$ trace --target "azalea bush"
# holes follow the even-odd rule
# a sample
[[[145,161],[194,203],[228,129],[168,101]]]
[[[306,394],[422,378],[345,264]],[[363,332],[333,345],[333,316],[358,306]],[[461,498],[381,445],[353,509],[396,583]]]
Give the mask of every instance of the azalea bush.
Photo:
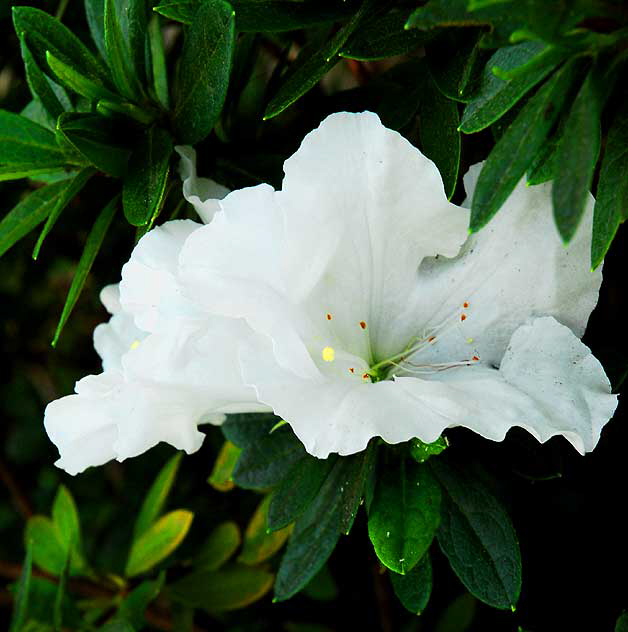
[[[10,632],[60,630],[130,632],[142,630],[325,631],[353,628],[431,632],[590,630],[628,630],[623,570],[628,562],[621,498],[625,438],[621,390],[628,368],[622,222],[628,214],[628,113],[626,109],[628,14],[620,1],[396,0],[62,0],[0,6],[0,185],[3,213],[0,225],[4,440],[0,474],[6,493],[0,508],[3,624]]]

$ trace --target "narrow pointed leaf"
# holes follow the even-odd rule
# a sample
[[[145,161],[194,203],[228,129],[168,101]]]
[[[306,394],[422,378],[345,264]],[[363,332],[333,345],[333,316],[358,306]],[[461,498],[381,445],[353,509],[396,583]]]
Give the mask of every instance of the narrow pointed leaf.
[[[158,100],[164,108],[169,109],[169,97],[168,76],[164,48],[163,35],[161,29],[160,17],[156,15],[149,22],[148,30],[151,64],[151,74],[153,87]]]
[[[208,483],[213,487],[219,491],[225,492],[234,488],[235,484],[232,477],[233,471],[241,453],[241,449],[229,441],[225,441],[217,457],[213,467],[212,472],[208,479]]]
[[[21,632],[28,618],[29,602],[32,572],[32,541],[27,539],[26,544],[26,553],[20,577],[17,586],[13,611],[9,632]]]
[[[389,574],[394,591],[398,599],[406,609],[416,615],[421,615],[428,603],[431,595],[432,585],[432,569],[430,557],[427,553],[421,559],[415,567],[404,575],[399,574],[392,572]]]
[[[601,99],[600,91],[597,85],[597,77],[594,68],[586,78],[570,109],[563,134],[558,145],[556,157],[556,173],[552,188],[552,197],[555,222],[564,243],[568,243],[576,232],[584,211],[600,149],[601,137],[601,126],[600,121]]]
[[[173,149],[173,143],[169,133],[161,128],[155,126],[145,131],[142,139],[135,149],[129,162],[129,168],[124,180],[123,189],[123,208],[126,219],[134,226],[140,226],[151,225],[161,208],[170,169],[170,160]]]
[[[186,28],[183,49],[175,82],[174,126],[180,142],[194,144],[205,138],[212,130],[221,112],[227,93],[235,39],[235,14],[232,6],[221,0],[212,0],[200,6],[195,14],[192,24]]]
[[[118,203],[117,195],[99,214],[88,236],[65,302],[59,322],[56,329],[52,343],[53,347],[57,344],[61,333],[77,301],[96,257],[115,213]]]
[[[45,238],[54,226],[62,212],[73,198],[80,192],[91,177],[95,174],[95,169],[88,167],[75,174],[77,175],[68,182],[68,185],[64,192],[50,212],[43,228],[37,241],[32,255],[33,259],[37,259],[42,245]]]
[[[104,0],[84,0],[85,11],[89,28],[92,38],[102,57],[106,59],[106,54],[104,32]]]
[[[474,193],[471,210],[470,229],[474,232],[482,228],[495,215],[528,168],[550,132],[567,98],[578,68],[577,63],[570,63],[556,72],[523,107],[512,124],[508,127],[495,146],[487,159],[481,172]]]
[[[199,570],[214,571],[224,565],[235,553],[241,543],[241,536],[239,527],[235,522],[227,521],[217,526],[211,533],[198,551],[193,561],[194,566]]]
[[[180,452],[169,460],[160,471],[147,494],[145,499],[140,509],[134,528],[134,540],[142,536],[150,527],[160,515],[163,510],[165,503],[175,481],[182,456]]]

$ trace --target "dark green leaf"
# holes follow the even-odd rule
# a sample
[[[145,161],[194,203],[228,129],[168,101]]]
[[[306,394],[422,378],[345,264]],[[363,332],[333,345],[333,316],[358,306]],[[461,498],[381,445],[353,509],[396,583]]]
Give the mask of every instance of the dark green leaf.
[[[434,632],[466,632],[471,626],[474,620],[477,603],[476,599],[470,593],[464,593],[449,604],[438,620]],[[521,629],[517,632],[523,632]]]
[[[403,574],[413,568],[426,553],[432,542],[440,521],[440,488],[428,468],[413,461],[403,459],[398,463],[389,463],[379,472],[373,500],[369,512],[368,526],[369,536],[379,559],[384,565],[397,573]]]
[[[486,161],[479,177],[473,198],[471,213],[470,228],[474,232],[485,226],[503,204],[528,168],[550,132],[567,98],[578,68],[577,63],[570,63],[556,72],[523,107],[514,121],[499,140]]]
[[[26,553],[20,577],[17,586],[13,611],[9,632],[21,632],[28,618],[30,588],[31,584],[32,568],[32,562],[33,558],[32,551],[32,540],[26,539]]]
[[[221,0],[212,0],[199,7],[191,25],[186,28],[184,43],[175,84],[174,124],[180,142],[194,144],[205,138],[212,130],[220,114],[227,92],[235,38],[235,14],[231,5]]]
[[[558,145],[556,157],[556,173],[552,188],[552,195],[554,218],[559,232],[565,244],[569,243],[576,231],[583,215],[600,150],[601,136],[600,114],[601,108],[601,95],[597,82],[598,78],[595,69],[589,73],[571,107],[565,125],[565,129]]]
[[[304,448],[289,427],[282,427],[276,431],[264,436],[257,441],[244,448],[235,466],[232,477],[234,481],[238,486],[249,489],[264,489],[274,486],[284,479],[294,463],[303,457]]]
[[[438,533],[438,540],[454,571],[468,590],[479,599],[495,608],[510,609],[516,605],[521,589],[521,558],[516,534],[506,511],[480,480],[468,471],[461,472],[443,463],[441,459],[435,459],[432,467],[444,489],[441,523]]]
[[[59,578],[55,597],[53,613],[53,624],[55,630],[61,630],[63,623],[63,609],[64,601],[67,597],[66,592],[67,581],[72,557],[72,546],[69,544],[66,553],[66,558],[63,570]],[[59,523],[57,523],[57,528],[60,529]],[[63,532],[61,537],[64,537]]]
[[[35,123],[24,117],[4,110],[0,110],[0,181],[8,179],[14,179],[32,174],[49,172],[67,166],[67,159],[57,145],[54,134],[44,127]]]
[[[30,48],[39,66],[43,70],[47,69],[46,53],[49,52],[66,66],[70,66],[79,74],[95,82],[108,86],[109,80],[107,70],[99,61],[82,43],[77,37],[58,20],[44,11],[35,8],[23,6],[13,7],[13,20],[16,31],[20,37],[25,33]]]
[[[181,462],[182,454],[178,453],[171,458],[160,471],[147,494],[136,520],[133,533],[133,539],[136,540],[144,534],[161,514],[168,496],[173,485]]]
[[[107,173],[119,177],[125,174],[129,157],[131,153],[129,149],[115,144],[116,127],[112,122],[98,115],[64,113],[57,122],[57,135],[60,141],[75,151],[85,163],[90,164]]]
[[[593,269],[597,268],[603,260],[611,244],[620,223],[628,217],[628,179],[626,175],[628,171],[628,120],[627,109],[624,104],[615,117],[609,130],[600,173],[594,210],[593,227],[593,235],[591,249],[591,264]]]
[[[41,188],[31,193],[17,204],[12,210],[7,213],[0,223],[0,256],[4,253],[45,219],[64,195],[71,181],[64,180]]]
[[[118,619],[107,623],[101,629],[100,627],[100,632],[136,632],[135,628],[128,622],[123,620]]]
[[[144,614],[147,608],[159,595],[163,587],[165,579],[165,573],[162,572],[157,580],[148,580],[143,582],[133,589],[129,595],[125,597],[118,609],[117,617],[129,623],[135,628],[139,630],[145,627],[145,619]]]
[[[174,601],[209,612],[216,612],[232,610],[242,608],[263,597],[271,589],[274,577],[266,569],[236,565],[217,571],[198,571],[182,578],[169,586],[169,594]]]
[[[413,439],[410,444],[410,454],[415,461],[422,463],[428,460],[432,456],[440,454],[448,447],[448,443],[446,437],[441,437],[434,442],[430,443],[425,443],[418,439]]]
[[[615,632],[628,632],[628,613],[623,613],[617,620],[615,627]]]
[[[62,330],[66,323],[74,307],[100,248],[103,240],[115,213],[118,203],[117,195],[99,214],[88,236],[71,285],[51,345],[56,346]]]
[[[116,94],[108,89],[104,84],[80,74],[76,69],[57,58],[50,52],[46,52],[46,58],[48,65],[58,80],[66,86],[78,94],[90,99],[109,99],[115,101],[119,98]]]
[[[275,117],[296,101],[317,84],[320,79],[338,62],[338,54],[350,36],[360,25],[368,14],[374,4],[375,0],[364,0],[360,8],[340,30],[323,45],[313,44],[303,49],[281,86],[268,105],[264,114],[265,120]]]
[[[78,173],[72,179],[68,181],[68,185],[64,192],[50,212],[48,216],[45,224],[36,243],[33,253],[33,259],[37,259],[42,245],[45,238],[53,227],[64,209],[75,196],[80,192],[91,177],[95,174],[95,169],[88,167],[82,170]]]
[[[419,101],[419,130],[421,145],[424,154],[434,162],[438,168],[442,178],[446,195],[449,199],[453,196],[457,183],[460,160],[461,144],[460,134],[458,130],[459,118],[458,107],[456,102],[443,96],[429,75],[424,75],[421,94]]]
[[[160,211],[163,200],[170,169],[170,159],[173,149],[173,142],[168,132],[161,128],[155,126],[147,130],[133,153],[129,162],[129,168],[124,180],[123,189],[123,208],[126,219],[134,226],[151,226]]]
[[[275,601],[286,600],[301,590],[319,571],[332,553],[341,534],[349,532],[363,495],[364,487],[374,465],[375,451],[371,445],[365,452],[345,457],[334,457],[334,465],[318,493],[308,508],[297,521],[279,568],[275,585]]]
[[[169,109],[169,96],[168,79],[163,38],[159,16],[155,15],[150,21],[148,27],[148,33],[151,63],[151,72],[152,82],[156,97],[163,107]]]
[[[234,554],[240,545],[241,541],[240,529],[236,523],[231,521],[227,521],[219,525],[214,529],[198,551],[193,561],[194,566],[199,570],[210,571],[215,571],[228,561]]]
[[[98,49],[102,57],[106,58],[105,40],[104,31],[104,0],[84,0],[85,11],[89,28],[92,38]]]
[[[486,128],[498,119],[553,70],[563,58],[563,54],[544,57],[546,63],[525,74],[509,80],[501,79],[494,74],[493,69],[498,68],[506,71],[523,65],[543,50],[543,46],[536,42],[524,42],[517,45],[504,47],[494,53],[487,63],[481,79],[478,91],[472,100],[466,105],[460,124],[460,130],[465,133],[474,133]]]
[[[404,607],[415,615],[421,615],[429,601],[432,588],[432,569],[429,555],[425,554],[414,568],[404,575],[398,574],[393,572],[389,573],[393,588],[397,597]]]
[[[234,444],[242,450],[252,446],[262,439],[270,434],[272,429],[278,423],[278,418],[270,414],[263,414],[245,413],[243,414],[233,414],[228,416],[221,429],[226,439]]]
[[[268,513],[268,529],[273,530],[282,528],[294,521],[304,512],[309,504],[319,491],[334,464],[334,459],[318,459],[309,455],[305,455],[292,466],[284,479],[273,492]]]
[[[151,569],[176,549],[185,537],[190,528],[194,513],[186,510],[176,510],[166,514],[154,523],[140,536],[133,542],[125,572],[127,576],[132,577]]]
[[[65,109],[56,94],[51,84],[51,80],[44,74],[37,64],[29,49],[24,37],[20,39],[21,51],[25,69],[27,81],[32,94],[34,98],[38,99],[49,114],[55,120]]]
[[[532,186],[548,182],[554,178],[556,167],[556,155],[559,141],[565,128],[559,124],[558,128],[550,138],[548,138],[533,160],[528,170],[527,177],[527,184]]]
[[[409,14],[407,10],[395,9],[384,15],[377,15],[373,19],[366,21],[362,27],[354,32],[339,52],[342,57],[366,61],[383,59],[394,56],[406,54],[424,44],[428,38],[426,34],[417,30],[406,30],[404,27]]]

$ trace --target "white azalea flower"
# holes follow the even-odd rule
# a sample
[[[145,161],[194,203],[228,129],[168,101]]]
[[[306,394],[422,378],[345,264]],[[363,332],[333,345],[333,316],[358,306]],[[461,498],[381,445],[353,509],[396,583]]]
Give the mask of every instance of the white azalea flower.
[[[245,320],[257,334],[241,346],[240,359],[245,381],[254,387],[259,399],[289,423],[310,453],[322,458],[333,452],[347,455],[362,450],[373,436],[394,444],[415,437],[431,443],[448,427],[465,426],[492,440],[502,440],[512,426],[522,426],[540,441],[563,434],[581,454],[594,448],[617,403],[601,365],[579,339],[597,299],[602,273],[589,271],[591,203],[575,239],[564,249],[552,223],[550,187],[519,185],[494,220],[476,235],[468,235],[469,210],[448,203],[436,166],[396,132],[384,128],[376,115],[339,113],[328,117],[284,165],[285,177],[281,192],[263,185],[230,193],[212,223],[189,234],[180,256],[181,274],[188,293],[206,311]],[[466,178],[467,195],[473,195],[475,169]]]
[[[45,428],[60,452],[58,466],[73,474],[114,459],[122,460],[140,454],[162,441],[189,453],[199,449],[204,437],[197,427],[203,423],[222,423],[227,412],[252,412],[269,409],[258,403],[254,389],[244,385],[237,357],[238,344],[254,334],[243,321],[213,316],[201,311],[185,296],[178,278],[178,257],[185,239],[202,225],[188,220],[168,222],[148,233],[140,240],[123,270],[121,284],[104,287],[100,298],[112,317],[108,323],[99,325],[94,332],[94,344],[103,361],[103,374],[85,377],[76,384],[76,393],[50,403],[45,412]],[[209,222],[220,205],[212,200],[199,201],[198,193],[207,194],[211,187],[194,176],[193,150],[181,148],[185,191]],[[215,196],[226,193],[214,187]]]

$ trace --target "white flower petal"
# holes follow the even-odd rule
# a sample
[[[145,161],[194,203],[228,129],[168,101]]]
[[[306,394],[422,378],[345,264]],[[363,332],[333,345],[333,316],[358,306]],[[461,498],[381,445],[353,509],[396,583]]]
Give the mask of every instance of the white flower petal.
[[[196,163],[196,152],[191,146],[174,146],[181,159],[180,164],[180,172],[183,182],[183,196],[194,208],[204,223],[209,224],[212,220],[216,212],[220,210],[220,200],[229,193],[229,189],[208,178],[201,178],[197,176]]]
[[[436,361],[441,358],[462,360],[476,353],[485,362],[498,365],[513,332],[530,317],[550,315],[569,327],[579,336],[583,334],[590,314],[597,302],[602,277],[601,266],[592,273],[590,269],[590,254],[593,199],[590,195],[583,220],[574,238],[567,248],[563,245],[554,225],[550,185],[528,186],[522,181],[488,225],[469,238],[458,256],[450,260],[440,258],[424,261],[419,273],[420,299],[411,309],[419,322],[434,326],[451,316],[458,318],[464,313],[467,319],[457,327],[458,331],[433,345],[431,352],[421,355],[422,362]],[[471,198],[480,166],[474,166],[465,178],[467,193]],[[462,308],[467,301],[468,309]]]
[[[200,316],[188,298],[184,294],[178,276],[178,260],[181,249],[186,239],[202,225],[188,220],[176,220],[168,222],[150,231],[140,239],[132,253],[130,260],[123,266],[120,287],[120,300],[124,310],[133,315],[136,325],[145,332],[152,332],[171,329],[172,320],[195,320]]]
[[[99,297],[103,305],[110,314],[115,314],[122,309],[120,302],[120,293],[119,284],[118,283],[105,286],[101,291]]]
[[[136,326],[132,315],[121,310],[112,316],[108,322],[99,324],[94,330],[93,335],[94,348],[102,359],[103,371],[122,369],[122,357],[145,338],[147,334]]]

